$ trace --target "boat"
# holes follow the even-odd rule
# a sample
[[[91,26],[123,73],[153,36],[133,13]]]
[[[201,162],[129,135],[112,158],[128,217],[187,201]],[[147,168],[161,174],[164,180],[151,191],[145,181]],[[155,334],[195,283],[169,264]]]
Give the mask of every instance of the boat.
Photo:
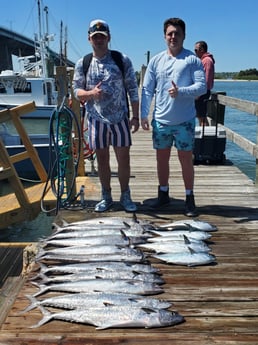
[[[38,13],[39,33],[37,41],[35,43],[35,55],[19,57],[17,61],[19,68],[17,72],[13,70],[5,70],[0,72],[0,110],[8,109],[34,101],[36,106],[35,110],[21,117],[24,126],[32,143],[38,151],[41,160],[47,171],[48,167],[49,147],[49,121],[57,109],[58,95],[55,78],[48,76],[48,49],[49,41],[53,39],[53,35],[49,35],[46,33],[42,34],[41,25],[42,21],[40,7],[40,1],[38,1]],[[7,123],[0,123],[0,137],[5,145],[10,156],[23,151],[24,147],[11,121]],[[38,178],[33,165],[27,159],[24,163],[20,162],[14,165],[20,178],[33,179]]]

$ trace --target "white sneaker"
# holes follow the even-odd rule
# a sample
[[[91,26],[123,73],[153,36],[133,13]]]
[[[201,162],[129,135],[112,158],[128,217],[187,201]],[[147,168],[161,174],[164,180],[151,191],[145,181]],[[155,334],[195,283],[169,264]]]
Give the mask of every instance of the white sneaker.
[[[111,192],[109,191],[102,190],[102,200],[98,203],[96,204],[95,208],[95,212],[104,212],[108,210],[113,204],[113,200],[111,194]]]

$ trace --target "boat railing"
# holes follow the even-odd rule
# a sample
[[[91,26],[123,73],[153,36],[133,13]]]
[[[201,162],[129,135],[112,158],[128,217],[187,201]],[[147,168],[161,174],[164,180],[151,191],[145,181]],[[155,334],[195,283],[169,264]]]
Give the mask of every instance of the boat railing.
[[[255,184],[258,185],[258,132],[256,129],[256,143],[255,143],[224,125],[224,120],[223,107],[228,107],[233,108],[246,113],[251,116],[253,115],[258,117],[258,103],[241,99],[230,97],[218,92],[219,93],[212,93],[210,103],[208,108],[211,109],[211,113],[208,112],[208,117],[212,116],[211,121],[212,125],[217,120],[220,125],[226,132],[226,138],[248,153],[255,158],[256,162],[255,169]]]

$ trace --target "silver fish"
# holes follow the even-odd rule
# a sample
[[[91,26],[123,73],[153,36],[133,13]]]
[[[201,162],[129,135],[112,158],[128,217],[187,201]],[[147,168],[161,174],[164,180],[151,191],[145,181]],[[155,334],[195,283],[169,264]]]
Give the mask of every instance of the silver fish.
[[[153,273],[140,273],[132,271],[127,270],[123,271],[118,271],[96,270],[92,270],[90,271],[86,271],[78,273],[69,274],[52,276],[50,277],[41,272],[36,276],[35,275],[34,279],[41,279],[41,283],[48,284],[48,283],[69,282],[81,280],[96,279],[100,278],[103,279],[121,279],[136,280],[145,281],[158,284],[163,284],[165,283],[161,276],[157,274]]]
[[[145,249],[154,251],[157,253],[180,253],[189,252],[189,248],[190,248],[196,252],[207,252],[211,251],[211,250],[207,244],[201,241],[185,243],[184,241],[177,240],[174,240],[170,241],[166,241],[150,243],[142,244],[138,246],[142,249]]]
[[[161,228],[174,229],[188,229],[195,230],[193,229],[204,231],[217,231],[217,227],[214,225],[209,223],[209,222],[191,219],[192,220],[186,219],[185,220],[175,221],[171,223],[167,224],[164,224],[160,226]]]
[[[161,230],[156,230],[150,231],[155,235],[157,235],[157,237],[152,237],[148,238],[148,241],[151,242],[162,241],[166,241],[171,238],[171,239],[176,238],[180,239],[184,239],[184,235],[185,236],[190,240],[194,240],[192,239],[199,240],[204,240],[204,241],[209,239],[212,237],[211,233],[207,232],[208,231],[190,230],[170,230],[165,229]]]
[[[160,273],[160,269],[148,263],[121,262],[111,261],[106,262],[102,260],[102,262],[82,262],[70,264],[58,265],[47,266],[41,262],[38,263],[40,267],[41,272],[46,274],[61,273],[66,273],[64,274],[73,273],[78,273],[92,270],[99,271],[134,271],[140,273]]]
[[[86,255],[76,254],[77,253],[66,255],[68,254],[61,254],[45,253],[44,255],[34,258],[36,262],[44,260],[45,261],[56,261],[60,263],[71,262],[85,263],[94,262],[103,262],[101,261],[108,262],[127,262],[142,263],[146,261],[145,254],[141,251],[135,251],[137,250],[132,251],[132,248],[125,248],[124,247],[125,251],[117,253],[111,254],[106,254],[104,255],[99,253],[97,254],[90,254]]]
[[[67,294],[59,296],[50,297],[42,300],[38,300],[34,297],[30,295],[25,296],[30,300],[31,304],[21,312],[25,313],[31,310],[40,306],[49,306],[57,308],[68,309],[87,309],[95,307],[102,307],[105,305],[125,305],[133,307],[137,306],[142,307],[160,309],[167,309],[171,307],[172,303],[168,301],[150,297],[148,296],[138,296],[134,294],[115,293],[99,292],[94,292],[90,293],[79,293]]]
[[[188,252],[178,253],[172,253],[152,254],[151,256],[167,263],[172,264],[190,266],[195,266],[204,265],[215,262],[216,260],[215,256],[209,253],[205,252],[195,252],[189,249],[189,251]]]
[[[134,225],[130,226],[127,224],[114,224],[106,223],[108,224],[103,223],[97,224],[83,222],[85,223],[73,223],[67,224],[63,226],[58,226],[57,224],[53,224],[53,228],[55,232],[78,231],[93,231],[102,229],[106,230],[110,230],[115,229],[113,230],[119,231],[120,229],[125,230],[134,229],[135,231],[139,231],[143,232],[145,230],[140,226],[138,224],[134,226]]]
[[[44,257],[46,255],[57,255],[55,256],[62,255],[74,255],[79,256],[90,255],[103,254],[101,255],[108,254],[133,254],[137,253],[137,249],[136,249],[129,247],[123,247],[116,245],[95,245],[89,246],[78,246],[64,247],[51,249],[49,250],[45,250],[41,249],[38,253],[36,257],[36,259]]]
[[[101,245],[109,245],[113,244],[121,246],[127,246],[144,243],[146,242],[146,238],[136,237],[129,237],[125,235],[121,235],[116,235],[96,236],[78,237],[68,237],[56,239],[57,238],[48,239],[43,242],[43,247],[52,246],[64,247],[71,246],[82,246],[86,245],[90,246]]]
[[[119,227],[117,228],[111,228],[110,226],[105,228],[101,227],[87,229],[83,228],[77,229],[71,228],[64,228],[66,229],[61,228],[57,229],[57,231],[47,238],[45,240],[57,239],[62,238],[67,238],[72,237],[74,238],[79,237],[81,238],[95,236],[109,236],[114,235],[116,236],[121,235],[121,232],[125,234],[128,237],[134,237],[147,238],[152,236],[152,234],[143,230],[134,230],[129,228],[123,229]]]
[[[77,292],[92,292],[97,291],[129,293],[135,294],[148,295],[158,294],[164,292],[161,286],[157,284],[144,281],[134,280],[126,280],[120,279],[114,281],[110,279],[92,279],[88,280],[83,280],[71,282],[45,285],[46,284],[39,284],[36,282],[30,282],[39,287],[39,291],[34,294],[35,297],[49,291]]]
[[[96,217],[98,218],[93,218],[82,221],[72,222],[73,223],[68,223],[63,220],[63,222],[65,226],[76,225],[89,225],[87,224],[96,225],[104,225],[102,224],[109,225],[120,225],[128,227],[136,225],[150,225],[150,224],[144,221],[136,219],[135,217],[131,218],[119,217]]]
[[[163,309],[156,309],[122,306],[107,306],[100,308],[93,308],[87,311],[79,309],[67,311],[63,311],[58,313],[52,313],[52,314],[42,307],[40,307],[44,317],[35,325],[30,327],[33,328],[38,327],[54,319],[93,325],[97,327],[97,330],[112,328],[140,327],[147,328],[162,327],[171,326],[183,322],[184,318],[176,312]]]

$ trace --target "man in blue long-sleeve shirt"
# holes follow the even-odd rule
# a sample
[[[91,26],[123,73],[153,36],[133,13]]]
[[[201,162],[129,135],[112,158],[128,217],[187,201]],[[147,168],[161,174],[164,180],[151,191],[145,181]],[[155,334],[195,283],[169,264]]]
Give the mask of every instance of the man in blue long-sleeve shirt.
[[[157,171],[159,183],[158,192],[158,199],[151,205],[154,209],[170,203],[169,192],[169,161],[172,147],[174,144],[178,151],[178,155],[181,166],[186,195],[185,206],[185,216],[197,216],[193,191],[194,185],[194,169],[192,156],[195,134],[195,98],[207,92],[206,91],[205,73],[201,61],[196,57],[194,53],[184,48],[183,44],[185,37],[185,24],[183,20],[179,18],[169,18],[164,23],[164,34],[167,45],[167,50],[160,53],[155,56],[150,60],[145,74],[142,91],[141,112],[141,124],[144,130],[149,130],[148,116],[152,100],[155,94],[155,101],[152,121],[151,123],[153,130],[153,146],[156,150],[157,166]]]

